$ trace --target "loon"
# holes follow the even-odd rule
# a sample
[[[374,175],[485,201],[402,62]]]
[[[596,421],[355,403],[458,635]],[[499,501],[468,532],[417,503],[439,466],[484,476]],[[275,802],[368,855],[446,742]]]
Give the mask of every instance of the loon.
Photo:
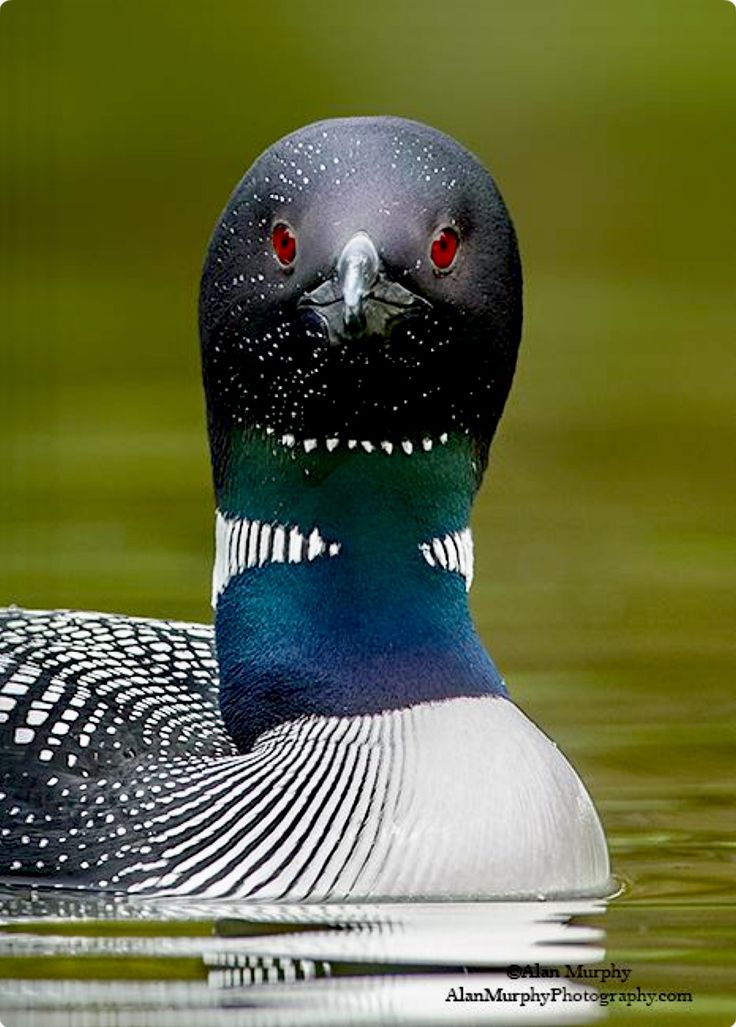
[[[467,598],[474,571],[470,513],[513,376],[521,331],[522,279],[515,229],[495,183],[476,157],[441,131],[395,116],[322,120],[284,137],[259,156],[232,193],[211,237],[200,286],[200,338],[215,496],[214,631],[208,626],[94,613],[5,609],[0,616],[0,877],[19,884],[158,895],[300,901],[539,897],[610,891],[608,850],[597,812],[579,776],[553,742],[515,706],[471,619]]]

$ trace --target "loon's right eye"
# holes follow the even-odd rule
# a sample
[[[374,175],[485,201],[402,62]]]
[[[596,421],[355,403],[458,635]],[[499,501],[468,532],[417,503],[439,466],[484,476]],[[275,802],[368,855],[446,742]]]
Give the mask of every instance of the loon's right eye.
[[[430,250],[430,256],[433,264],[439,271],[446,271],[452,266],[459,248],[460,239],[456,231],[450,227],[444,227],[437,232],[433,238]]]

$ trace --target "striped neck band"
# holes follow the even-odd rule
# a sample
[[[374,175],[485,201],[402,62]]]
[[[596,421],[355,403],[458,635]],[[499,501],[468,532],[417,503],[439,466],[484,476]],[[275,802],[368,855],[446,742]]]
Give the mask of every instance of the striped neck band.
[[[317,526],[307,528],[294,524],[284,524],[226,516],[218,510],[216,514],[215,543],[215,558],[212,583],[212,607],[216,607],[218,598],[232,579],[248,571],[271,564],[294,564],[341,556],[342,545],[340,541],[325,539]],[[469,592],[473,578],[473,542],[470,528],[465,529],[417,543],[417,553],[430,567],[459,574]]]

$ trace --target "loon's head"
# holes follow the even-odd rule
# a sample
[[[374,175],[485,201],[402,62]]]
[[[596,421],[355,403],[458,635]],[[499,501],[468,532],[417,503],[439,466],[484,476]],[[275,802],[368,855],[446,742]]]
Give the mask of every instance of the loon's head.
[[[447,135],[418,123],[390,116],[325,120],[299,129],[265,150],[238,184],[213,232],[202,279],[200,321],[205,386],[216,488],[223,484],[233,433],[267,433],[298,447],[341,447],[357,440],[406,452],[451,433],[463,433],[475,442],[477,469],[485,467],[488,448],[511,385],[521,328],[521,269],[514,229],[497,187],[478,159]]]

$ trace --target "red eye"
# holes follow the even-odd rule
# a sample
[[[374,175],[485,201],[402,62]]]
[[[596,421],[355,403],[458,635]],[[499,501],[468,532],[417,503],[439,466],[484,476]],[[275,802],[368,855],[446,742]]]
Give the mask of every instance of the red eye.
[[[431,259],[436,268],[440,270],[447,270],[454,262],[459,246],[459,237],[456,231],[449,226],[440,230],[435,236],[432,242],[430,253]]]
[[[284,223],[277,223],[272,230],[272,243],[274,251],[280,263],[285,266],[292,264],[296,255],[296,236],[290,227]]]

